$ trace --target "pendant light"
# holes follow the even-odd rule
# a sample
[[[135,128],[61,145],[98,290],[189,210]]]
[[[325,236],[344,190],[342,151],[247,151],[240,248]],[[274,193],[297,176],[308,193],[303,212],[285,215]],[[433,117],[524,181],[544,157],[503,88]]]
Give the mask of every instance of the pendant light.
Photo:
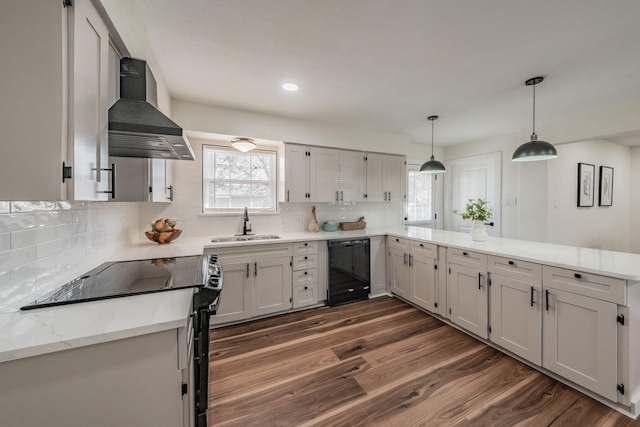
[[[431,159],[423,164],[420,169],[420,173],[428,173],[432,174],[443,173],[446,171],[445,166],[440,162],[436,160],[433,154],[433,146],[434,140],[433,136],[434,130],[434,122],[439,117],[434,115],[427,118],[432,124],[432,152]]]
[[[257,147],[256,146],[255,142],[250,138],[243,137],[234,138],[231,142],[232,147],[242,152],[247,152],[252,150]]]
[[[526,162],[546,160],[552,159],[558,156],[555,147],[549,142],[538,140],[535,131],[535,86],[543,81],[543,77],[536,77],[530,79],[525,82],[525,85],[529,86],[533,86],[533,130],[530,141],[519,146],[514,152],[512,157],[512,161],[517,162]]]

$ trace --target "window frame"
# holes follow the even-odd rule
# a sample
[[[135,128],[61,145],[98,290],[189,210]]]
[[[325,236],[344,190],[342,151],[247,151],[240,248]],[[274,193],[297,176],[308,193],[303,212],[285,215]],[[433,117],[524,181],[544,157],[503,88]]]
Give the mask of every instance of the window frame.
[[[408,225],[432,228],[436,228],[437,214],[437,205],[436,201],[437,193],[437,174],[429,174],[431,177],[431,211],[432,215],[430,220],[409,220],[409,205],[410,201],[409,194],[410,194],[409,187],[411,181],[410,178],[410,172],[415,172],[419,173],[420,167],[422,165],[407,163],[406,174],[406,192],[407,196],[405,206],[406,215],[405,216],[405,224]]]
[[[275,149],[255,149],[245,153],[239,151],[229,146],[210,144],[202,144],[201,186],[201,215],[210,216],[238,215],[244,211],[244,207],[220,208],[206,208],[207,190],[207,186],[209,182],[214,182],[216,181],[205,177],[205,169],[209,163],[206,161],[207,155],[207,150],[227,152],[233,154],[250,156],[257,154],[266,154],[274,157],[272,162],[273,172],[273,177],[271,183],[273,190],[273,207],[265,208],[247,206],[248,212],[254,215],[271,215],[279,213],[279,166],[279,152]],[[250,180],[237,180],[237,183],[250,183]]]

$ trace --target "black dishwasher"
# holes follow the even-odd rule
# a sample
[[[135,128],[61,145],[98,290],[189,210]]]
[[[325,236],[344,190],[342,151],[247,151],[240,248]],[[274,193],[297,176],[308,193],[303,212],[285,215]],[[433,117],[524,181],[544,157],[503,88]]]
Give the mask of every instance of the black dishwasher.
[[[332,240],[328,241],[329,260],[329,276],[328,305],[332,306],[349,302],[368,299],[370,291],[370,242],[368,238]]]

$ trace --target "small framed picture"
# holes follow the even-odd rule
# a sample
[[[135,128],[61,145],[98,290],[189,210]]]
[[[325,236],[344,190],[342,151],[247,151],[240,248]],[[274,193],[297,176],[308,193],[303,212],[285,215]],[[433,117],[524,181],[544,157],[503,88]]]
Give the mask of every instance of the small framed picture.
[[[580,207],[594,207],[594,187],[595,165],[584,163],[578,163],[578,183],[577,206]]]
[[[614,170],[612,167],[600,166],[599,173],[600,171],[599,188],[599,206],[612,206],[613,177]]]

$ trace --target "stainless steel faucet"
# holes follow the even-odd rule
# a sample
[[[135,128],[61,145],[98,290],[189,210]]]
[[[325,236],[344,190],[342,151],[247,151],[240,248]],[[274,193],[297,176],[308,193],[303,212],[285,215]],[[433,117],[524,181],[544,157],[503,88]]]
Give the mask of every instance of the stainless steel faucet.
[[[252,231],[251,229],[251,225],[249,224],[248,228],[247,225],[248,221],[249,222],[248,210],[246,206],[244,209],[243,228],[242,236],[243,235],[244,236],[248,235]]]

